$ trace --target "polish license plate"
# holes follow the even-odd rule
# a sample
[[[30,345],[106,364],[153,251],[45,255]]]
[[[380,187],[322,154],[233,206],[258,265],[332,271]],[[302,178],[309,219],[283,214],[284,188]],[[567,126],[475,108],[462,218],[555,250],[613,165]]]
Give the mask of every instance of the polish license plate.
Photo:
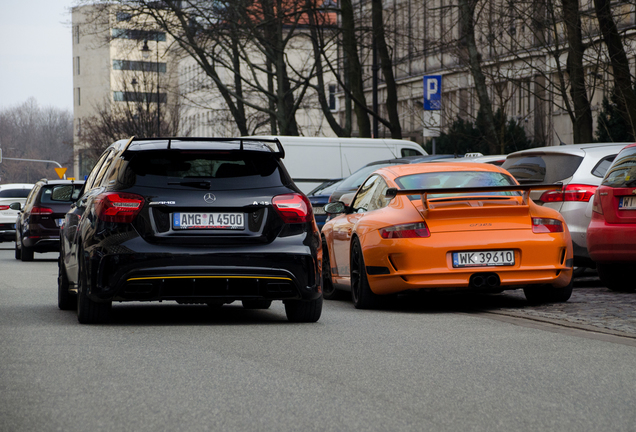
[[[619,209],[624,210],[636,209],[636,196],[624,196],[626,197],[621,197],[619,201]]]
[[[173,213],[173,229],[177,230],[200,229],[215,229],[238,230],[244,229],[244,213],[181,213]]]
[[[453,253],[453,268],[472,267],[508,266],[511,266],[515,264],[514,250],[492,250],[490,251],[460,252]]]

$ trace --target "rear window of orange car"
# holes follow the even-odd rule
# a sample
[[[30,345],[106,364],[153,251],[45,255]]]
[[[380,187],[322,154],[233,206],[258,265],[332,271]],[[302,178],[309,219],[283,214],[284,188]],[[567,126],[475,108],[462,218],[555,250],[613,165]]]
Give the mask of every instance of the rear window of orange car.
[[[450,172],[434,172],[413,174],[396,178],[396,182],[401,189],[430,189],[453,188],[478,187],[501,186],[508,186],[517,184],[513,178],[507,174],[496,172],[470,171],[454,171]],[[496,195],[515,196],[519,193],[513,190],[508,192],[489,192],[488,195]],[[432,194],[430,198],[445,196],[441,194]],[[411,199],[419,199],[419,195],[410,196]],[[478,195],[484,195],[484,193],[478,193]]]
[[[631,147],[621,151],[616,157],[613,164],[609,169],[602,183],[603,186],[618,187],[633,187],[636,183],[636,147]]]

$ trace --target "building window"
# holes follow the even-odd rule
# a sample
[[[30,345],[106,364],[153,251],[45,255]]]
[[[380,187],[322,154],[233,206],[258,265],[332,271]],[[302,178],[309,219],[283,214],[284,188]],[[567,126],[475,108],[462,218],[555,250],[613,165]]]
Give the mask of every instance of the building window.
[[[79,87],[75,89],[76,103],[79,107],[81,104],[81,96],[80,89]]]
[[[166,73],[166,63],[149,62],[141,61],[119,60],[113,60],[113,70],[129,70],[136,71],[155,72]]]
[[[76,58],[76,74],[79,75],[80,73],[80,58],[78,55]]]
[[[79,29],[79,25],[75,25],[74,27],[73,25],[73,39],[75,43],[75,44],[79,44],[80,40],[79,39],[80,33]]]
[[[159,93],[159,98],[156,92],[128,92],[117,91],[113,92],[113,101],[120,102],[151,102],[156,103],[158,98],[161,103],[167,103],[167,93]]]
[[[162,41],[166,41],[166,33],[164,32],[144,30],[125,29],[121,29],[113,28],[112,31],[112,37],[115,38],[131,39],[136,40],[145,40]]]
[[[335,97],[336,89],[336,85],[329,85],[329,96],[328,100],[329,108],[331,111],[336,110],[336,95]]]
[[[117,12],[116,14],[116,18],[118,22],[125,21],[130,21],[131,17],[132,19],[132,14],[127,12]]]

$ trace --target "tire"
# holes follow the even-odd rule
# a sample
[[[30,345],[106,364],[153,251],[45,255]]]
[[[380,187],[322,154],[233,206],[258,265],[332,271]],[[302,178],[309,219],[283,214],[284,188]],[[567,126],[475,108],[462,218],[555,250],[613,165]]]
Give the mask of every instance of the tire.
[[[600,279],[604,286],[615,292],[634,292],[636,289],[630,280],[627,269],[631,267],[625,264],[597,263],[597,271]]]
[[[34,257],[34,253],[33,249],[27,247],[22,244],[21,247],[21,258],[20,256],[21,261],[26,262],[33,261]]]
[[[271,305],[272,301],[270,300],[243,300],[242,302],[243,308],[248,309],[269,309]]]
[[[371,309],[376,308],[380,305],[380,300],[379,296],[372,292],[369,286],[365,264],[359,239],[355,238],[352,245],[350,262],[351,280],[351,290],[353,305],[358,309]]]
[[[77,306],[77,295],[69,292],[69,283],[64,265],[61,256],[58,261],[58,305],[59,309],[64,310],[74,310]]]
[[[112,302],[97,303],[91,300],[86,294],[88,287],[89,280],[81,260],[82,254],[80,253],[78,276],[77,314],[78,321],[83,324],[88,324],[107,323],[110,319],[112,306]]]
[[[323,302],[323,298],[322,296],[316,299],[308,301],[296,300],[289,300],[285,302],[285,310],[287,318],[290,322],[303,323],[308,323],[317,322],[321,315]]]
[[[335,288],[332,282],[331,275],[330,260],[327,243],[325,238],[323,236],[322,241],[322,280],[323,298],[327,300],[333,300],[337,299],[341,297],[340,291]]]
[[[15,249],[15,259],[17,260],[21,260],[21,250],[22,249],[18,248],[18,244],[16,240]]]
[[[527,301],[532,304],[553,303],[557,303],[566,302],[571,296],[573,288],[573,281],[572,279],[566,287],[559,288],[555,288],[550,285],[540,285],[525,287],[524,292]]]

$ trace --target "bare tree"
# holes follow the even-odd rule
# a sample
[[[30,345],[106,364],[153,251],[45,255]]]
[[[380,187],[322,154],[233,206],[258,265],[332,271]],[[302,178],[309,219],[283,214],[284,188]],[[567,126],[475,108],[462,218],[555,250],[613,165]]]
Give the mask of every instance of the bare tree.
[[[73,154],[72,147],[72,114],[67,110],[50,107],[39,107],[35,99],[31,98],[21,105],[6,108],[0,111],[0,144],[4,159],[0,165],[0,178],[3,183],[11,183],[18,182],[33,183],[42,178],[58,178],[54,169],[57,165],[50,163],[36,163],[24,161],[16,161],[10,159],[30,159],[55,161],[68,168],[71,164]]]

